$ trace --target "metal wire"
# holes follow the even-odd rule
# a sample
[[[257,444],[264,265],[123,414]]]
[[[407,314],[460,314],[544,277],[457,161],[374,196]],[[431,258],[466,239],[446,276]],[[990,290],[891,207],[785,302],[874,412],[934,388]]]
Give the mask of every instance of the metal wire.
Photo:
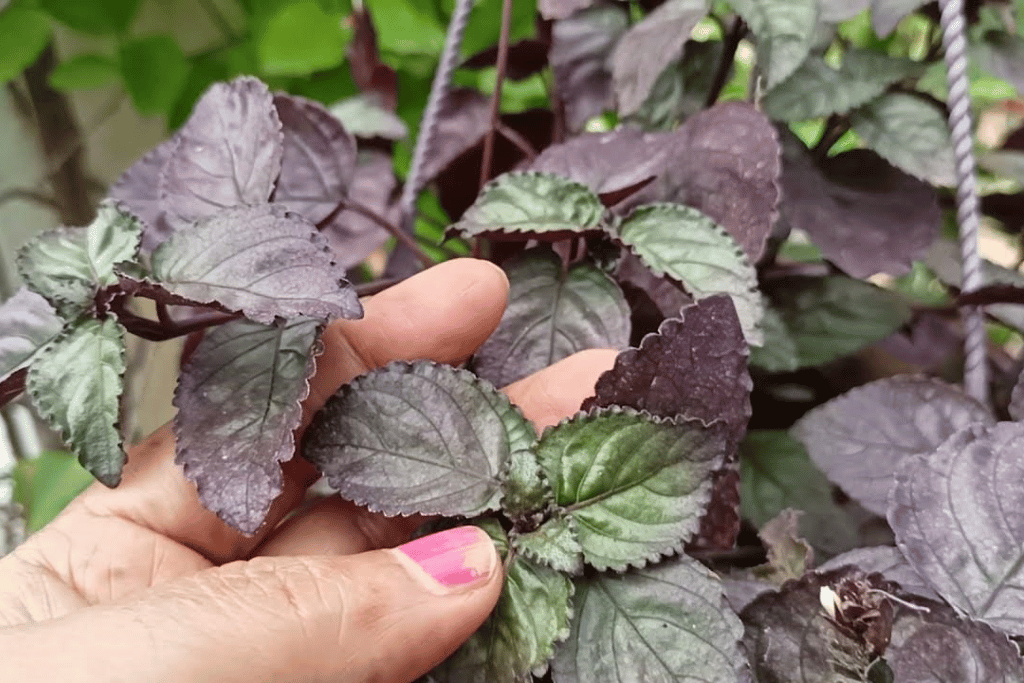
[[[400,199],[400,206],[404,230],[410,233],[414,230],[415,221],[416,201],[418,194],[423,185],[422,177],[425,160],[430,152],[439,117],[441,107],[448,92],[453,73],[457,65],[462,40],[475,0],[456,0],[455,5],[446,36],[446,40],[432,84],[425,110],[422,118],[409,172]]]
[[[970,105],[966,28],[963,0],[939,0],[941,10],[940,19],[949,90],[949,122],[956,166],[957,194],[957,205],[962,267],[962,291],[969,292],[983,286],[982,265],[978,244],[980,221],[972,137],[973,126]],[[986,356],[986,333],[982,308],[975,306],[962,308],[965,326],[965,357],[964,384],[966,393],[988,406],[988,372]]]

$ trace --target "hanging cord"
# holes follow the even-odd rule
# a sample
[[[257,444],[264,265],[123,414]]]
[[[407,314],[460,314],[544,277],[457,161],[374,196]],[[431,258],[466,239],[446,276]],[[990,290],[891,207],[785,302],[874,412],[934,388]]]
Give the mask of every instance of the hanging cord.
[[[970,106],[966,33],[966,22],[963,0],[939,0],[941,11],[940,19],[949,91],[949,122],[956,166],[957,192],[957,208],[962,264],[962,292],[971,292],[983,286],[982,263],[978,246],[978,236],[980,224],[972,133],[973,128]],[[970,306],[962,309],[965,326],[965,357],[964,384],[966,393],[988,406],[988,386],[986,352],[986,333],[982,307]]]
[[[421,178],[426,158],[430,152],[440,113],[441,107],[448,92],[453,73],[457,65],[462,40],[475,0],[456,0],[452,16],[448,27],[445,45],[432,84],[425,110],[422,118],[409,172],[400,199],[400,205],[403,229],[410,234],[414,232],[417,195],[424,184]]]

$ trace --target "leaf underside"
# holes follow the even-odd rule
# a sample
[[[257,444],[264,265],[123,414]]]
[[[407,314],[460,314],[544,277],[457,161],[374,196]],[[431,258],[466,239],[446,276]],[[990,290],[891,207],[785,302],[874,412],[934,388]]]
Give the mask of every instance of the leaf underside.
[[[397,362],[357,378],[328,401],[306,433],[303,455],[327,474],[330,483],[343,497],[389,515],[414,513],[471,516],[497,508],[502,495],[501,476],[513,452],[530,449],[536,437],[532,427],[503,394],[467,371],[423,361],[413,363]]]
[[[813,462],[835,483],[869,510],[879,515],[885,516],[896,470],[904,459],[932,452],[953,434],[968,425],[976,423],[990,425],[995,422],[986,408],[959,388],[931,378],[905,376],[882,379],[863,385],[810,411],[794,425],[792,434],[802,442]]]
[[[682,555],[654,566],[620,575],[600,574],[576,580],[575,612],[570,637],[558,646],[552,665],[552,678],[555,683],[638,683],[700,680],[709,683],[736,683],[745,664],[737,642],[743,635],[743,627],[726,603],[721,583],[715,575],[691,558]]]
[[[480,376],[498,386],[506,386],[579,351],[594,348],[622,348],[628,345],[630,332],[629,307],[618,285],[600,269],[588,264],[578,264],[564,273],[560,259],[550,250],[529,251],[505,266],[510,284],[509,303],[497,328],[474,356],[474,369]]]
[[[118,425],[122,378],[125,370],[124,357],[125,330],[113,317],[102,320],[86,318],[72,324],[35,358],[27,376],[26,387],[39,413],[51,427],[60,432],[83,466],[105,485],[115,487],[120,481],[122,468],[126,460]]]
[[[696,530],[710,498],[712,485],[711,473],[722,465],[726,446],[726,427],[722,422],[706,426],[698,421],[666,421],[628,409],[611,408],[579,415],[545,431],[536,447],[537,457],[554,493],[554,501],[575,522],[586,562],[600,570],[641,566],[679,550]]]
[[[261,526],[274,499],[284,489],[280,463],[292,459],[295,449],[293,432],[302,417],[300,402],[309,394],[308,380],[314,369],[313,350],[321,323],[316,320],[301,318],[269,326],[241,319],[209,329],[182,371],[173,402],[178,410],[174,425],[177,442],[176,463],[183,465],[186,476],[196,484],[202,505],[245,534],[252,534]]]
[[[64,325],[63,321],[43,297],[25,288],[21,288],[10,298],[0,305],[0,375],[0,383],[16,372],[29,366],[45,346],[59,335]]]

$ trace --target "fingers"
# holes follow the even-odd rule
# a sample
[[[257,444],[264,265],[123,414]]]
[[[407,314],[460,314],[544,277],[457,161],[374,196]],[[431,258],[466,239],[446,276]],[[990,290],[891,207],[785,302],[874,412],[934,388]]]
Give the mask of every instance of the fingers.
[[[486,619],[501,592],[503,571],[492,541],[476,527],[463,527],[420,539],[395,550],[380,550],[347,557],[276,557],[233,563],[166,584],[137,601],[85,609],[62,619],[0,634],[0,657],[11,680],[58,680],[68,683],[102,680],[227,683],[265,681],[280,683],[365,683],[410,683],[447,657]]]
[[[520,407],[526,417],[533,422],[538,432],[571,416],[579,410],[583,401],[594,394],[595,385],[601,374],[612,368],[618,351],[610,349],[593,349],[577,353],[506,387],[504,391],[511,401]]]
[[[489,336],[500,319],[507,300],[508,283],[502,271],[486,261],[459,258],[428,269],[365,302],[365,317],[358,321],[339,321],[329,326],[322,337],[324,352],[317,360],[317,371],[305,409],[306,420],[343,384],[356,375],[395,359],[429,358],[441,362],[458,361],[468,356]],[[190,547],[217,564],[248,555],[285,514],[301,501],[305,488],[316,478],[313,468],[299,458],[285,464],[285,491],[272,507],[263,529],[251,538],[227,526],[200,504],[194,485],[185,479],[179,466],[174,465],[174,439],[166,427],[131,452],[122,483],[116,490],[94,485],[75,503],[89,517],[115,517],[125,519]],[[62,523],[67,531],[78,522],[70,509]]]

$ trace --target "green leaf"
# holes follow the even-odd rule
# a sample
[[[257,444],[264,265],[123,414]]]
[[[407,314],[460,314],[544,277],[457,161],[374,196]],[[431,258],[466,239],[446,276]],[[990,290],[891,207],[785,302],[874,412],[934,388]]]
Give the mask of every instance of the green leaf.
[[[822,57],[810,56],[785,80],[768,92],[763,101],[764,112],[773,120],[786,121],[798,121],[825,116],[835,113],[842,114],[873,100],[884,92],[888,86],[920,71],[920,65],[908,59],[891,57],[877,51],[854,49],[844,52],[841,66],[835,70]]]
[[[768,580],[777,585],[782,585],[786,580],[798,579],[814,565],[814,552],[810,544],[800,536],[798,527],[802,512],[787,508],[776,517],[768,521],[759,531],[758,535],[767,551],[767,564],[753,568],[753,573],[757,576]]]
[[[122,33],[129,27],[142,0],[40,0],[41,7],[55,19],[78,31],[91,34]]]
[[[101,54],[80,54],[57,65],[49,75],[49,84],[56,89],[67,91],[95,89],[109,84],[117,80],[120,75],[118,64],[115,60]]]
[[[686,290],[698,300],[719,293],[731,295],[748,343],[759,346],[763,340],[759,326],[764,310],[764,303],[758,290],[756,272],[734,239],[707,216],[694,208],[675,204],[652,204],[637,208],[619,227],[617,236],[657,275],[666,275],[682,283]]]
[[[779,311],[771,307],[767,307],[763,316],[761,326],[764,336],[764,344],[760,347],[750,347],[749,365],[774,373],[794,371],[801,366],[800,353],[795,339],[786,328],[786,324]]]
[[[72,454],[62,451],[44,451],[36,458],[19,461],[16,465],[13,473],[15,484],[14,498],[25,510],[26,531],[31,534],[41,529],[59,514],[67,505],[93,481],[92,475],[80,465]]]
[[[438,683],[519,683],[530,678],[530,673],[543,674],[554,651],[554,645],[568,636],[573,583],[561,573],[518,554],[510,562],[502,594],[493,613],[465,644],[429,675]]]
[[[579,574],[583,572],[583,550],[579,540],[575,522],[571,517],[559,515],[548,520],[534,531],[514,535],[512,539],[513,546],[526,557],[546,565],[562,573]]]
[[[565,271],[559,258],[549,249],[529,251],[504,266],[510,283],[509,303],[497,328],[474,356],[474,369],[480,376],[498,386],[506,386],[579,351],[594,348],[626,348],[630,343],[630,309],[618,284],[601,270],[584,262]]]
[[[955,163],[946,119],[938,108],[923,99],[904,93],[890,93],[855,111],[851,116],[852,129],[860,136],[864,143],[895,166],[918,178],[937,185],[955,186]]]
[[[788,508],[803,511],[799,525],[801,534],[824,556],[831,556],[855,546],[858,540],[850,519],[834,501],[832,486],[825,476],[811,462],[803,446],[785,431],[760,430],[749,432],[741,445],[740,476],[741,515],[759,529]]]
[[[515,172],[502,175],[486,185],[477,199],[450,231],[459,233],[466,238],[476,236],[493,237],[497,235],[513,233],[554,233],[548,239],[558,239],[600,227],[604,209],[599,198],[585,186],[556,175],[536,172]]]
[[[462,54],[469,56],[493,46],[497,45],[500,36],[502,0],[477,0],[470,15],[461,47]],[[511,43],[526,38],[533,38],[535,31],[535,18],[537,7],[536,0],[519,0],[512,3],[512,18],[509,37]]]
[[[536,448],[537,457],[553,491],[555,501],[576,523],[586,562],[600,570],[641,566],[680,549],[698,527],[700,519],[710,499],[712,484],[711,472],[721,467],[726,451],[727,427],[718,421],[706,427],[701,421],[665,420],[632,410],[611,408],[577,416],[545,431]]]
[[[654,566],[620,575],[602,574],[576,580],[575,612],[570,637],[558,647],[552,664],[553,678],[558,683],[635,683],[700,681],[706,683],[736,683],[746,662],[737,645],[743,634],[743,626],[726,602],[721,582],[712,572],[687,556],[680,556]]]
[[[434,60],[443,48],[445,38],[444,28],[430,10],[422,9],[422,3],[412,0],[387,0],[383,2],[378,1],[366,3],[373,16],[380,51],[404,55],[413,54],[428,55]]]
[[[114,488],[120,481],[122,468],[126,460],[121,437],[117,427],[124,366],[125,331],[114,318],[109,317],[102,321],[87,317],[71,326],[36,358],[29,370],[26,387],[39,413],[51,427],[60,432],[82,465],[104,484]]]
[[[314,355],[321,322],[307,318],[299,318],[266,326],[246,320],[237,320],[209,329],[181,371],[173,403],[178,410],[174,424],[177,446],[175,462],[183,466],[186,476],[196,484],[201,503],[222,519],[247,535],[253,533],[262,525],[271,505],[283,490],[284,480],[279,462],[290,460],[296,453],[294,433],[302,418],[301,401],[309,395],[308,380],[315,368]]]
[[[25,288],[22,288],[0,306],[0,368],[0,383],[17,371],[30,365],[42,349],[59,335],[63,327],[63,320],[55,312],[47,301],[37,294]]]
[[[304,76],[314,72],[326,70],[341,64],[345,57],[345,49],[352,37],[353,31],[344,24],[340,14],[328,14],[312,0],[306,0],[285,5],[268,23],[260,39],[258,49],[263,72],[273,76]]]
[[[535,455],[530,450],[516,450],[511,453],[507,467],[501,478],[503,494],[501,501],[501,510],[515,520],[527,520],[533,516],[544,511],[552,502],[553,498],[550,487],[542,475]]]
[[[33,63],[46,46],[49,40],[51,31],[48,17],[40,11],[25,7],[9,7],[0,12],[0,83],[4,83],[18,76],[22,71]]]
[[[745,20],[754,36],[758,65],[766,80],[766,88],[770,90],[790,76],[804,61],[814,44],[819,12],[817,0],[732,0],[732,4],[738,14]]]
[[[772,336],[766,338],[765,349],[752,349],[750,363],[758,367],[764,359],[768,367],[787,369],[821,365],[851,354],[890,335],[911,319],[911,310],[908,304],[899,296],[868,283],[841,275],[832,275],[820,278],[796,276],[777,279],[768,294],[782,323],[782,327],[770,329]],[[780,352],[787,353],[795,349],[795,356],[781,357]]]
[[[77,313],[92,307],[95,293],[101,289],[118,282],[113,266],[136,258],[143,225],[131,215],[122,212],[111,202],[107,201],[100,205],[96,219],[86,228],[61,228],[43,233],[21,248],[17,258],[19,272],[29,288],[45,297],[59,312],[73,318]]]
[[[120,69],[128,92],[137,111],[143,115],[167,114],[175,103],[188,78],[189,65],[176,41],[170,35],[152,35],[122,44],[119,53]]]
[[[536,437],[532,426],[501,392],[466,371],[426,361],[397,362],[359,377],[330,399],[314,420],[304,439],[304,456],[320,468],[343,497],[386,514],[432,514],[471,516],[500,507],[501,475],[514,451],[530,449]]]

